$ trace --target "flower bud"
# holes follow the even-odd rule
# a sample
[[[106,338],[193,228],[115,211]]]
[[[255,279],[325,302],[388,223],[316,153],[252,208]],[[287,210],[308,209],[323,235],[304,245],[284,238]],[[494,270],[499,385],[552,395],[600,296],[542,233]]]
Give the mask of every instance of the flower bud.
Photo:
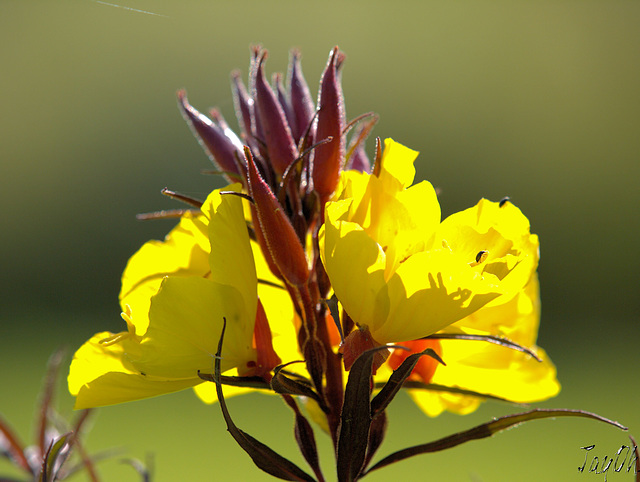
[[[275,367],[281,363],[281,359],[274,350],[272,342],[272,335],[264,308],[259,298],[258,299],[253,341],[256,349],[256,364],[253,375],[257,376],[261,376],[266,379],[270,379],[271,377],[269,372]]]
[[[409,356],[415,353],[419,353],[431,347],[442,359],[442,349],[439,340],[435,339],[419,339],[411,341],[399,343],[399,345],[409,348],[409,351],[398,349],[394,350],[391,355],[388,362],[390,366],[393,370],[397,369]],[[438,367],[439,363],[436,359],[430,356],[422,356],[418,361],[412,371],[410,377],[421,381],[426,384],[430,383]]]
[[[316,139],[318,141],[331,137],[331,141],[317,147],[315,151],[312,176],[315,190],[319,193],[322,201],[326,201],[336,188],[340,170],[344,161],[345,153],[345,142],[343,132],[345,125],[345,109],[341,86],[337,71],[336,61],[339,54],[338,48],[336,46],[331,52],[327,66],[322,77],[318,101],[319,109],[317,124]]]
[[[249,192],[253,199],[258,222],[258,227],[261,231],[272,258],[284,278],[292,285],[298,286],[304,284],[310,275],[304,251],[292,225],[274,194],[259,173],[249,149],[245,147],[245,155],[247,160]]]
[[[343,359],[345,370],[349,371],[356,359],[366,351],[382,345],[373,339],[367,327],[355,328],[345,339],[339,350],[343,355]],[[389,355],[389,350],[380,350],[374,354],[372,369],[373,373],[384,363]]]
[[[295,119],[295,127],[292,127],[294,138],[299,141],[309,127],[313,119],[315,112],[315,107],[307,84],[302,73],[299,51],[293,50],[291,56],[289,70],[289,89],[291,100],[291,104]]]
[[[236,155],[240,156],[242,153],[242,144],[239,138],[228,128],[225,129],[215,123],[191,106],[188,102],[185,90],[180,90],[177,94],[181,110],[185,119],[188,123],[199,142],[213,163],[220,169],[225,172],[226,177],[233,181],[237,181],[241,178],[236,161]]]
[[[258,120],[261,124],[270,163],[276,173],[280,176],[286,169],[299,155],[282,107],[275,94],[266,80],[263,69],[265,55],[258,61],[255,82],[257,114],[259,113]]]
[[[254,101],[248,93],[240,77],[240,73],[236,71],[232,73],[232,89],[235,109],[239,124],[245,137],[245,142],[252,147],[255,142],[255,126],[252,121],[254,114]]]

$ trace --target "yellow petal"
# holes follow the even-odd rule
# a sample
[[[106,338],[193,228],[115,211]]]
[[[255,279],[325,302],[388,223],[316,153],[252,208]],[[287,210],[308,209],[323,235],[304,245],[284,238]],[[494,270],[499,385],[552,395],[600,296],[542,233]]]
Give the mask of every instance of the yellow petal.
[[[350,207],[349,201],[337,201],[329,204],[326,209],[326,221],[319,234],[320,251],[325,268],[331,280],[333,288],[347,313],[360,325],[377,326],[383,323],[387,316],[390,308],[384,275],[385,267],[385,256],[380,246],[357,224],[340,220]]]
[[[476,410],[481,405],[481,399],[474,397],[450,393],[446,393],[424,390],[408,390],[408,394],[417,406],[427,415],[431,417],[436,417],[445,411],[449,411],[461,415],[466,415]]]
[[[234,195],[221,195],[219,189],[211,193],[203,205],[202,210],[209,219],[208,234],[210,245],[209,264],[211,272],[210,279],[218,283],[231,286],[242,294],[247,311],[255,315],[257,301],[257,282],[255,264],[249,241],[248,231],[243,210],[242,199]],[[224,189],[226,191],[239,191],[241,186],[236,183]]]
[[[466,264],[459,262],[456,256],[447,250],[435,250],[416,253],[400,265],[387,284],[391,308],[383,325],[370,326],[372,337],[380,343],[392,343],[416,339],[429,335],[475,311],[499,295],[492,284],[483,279]]]
[[[130,349],[133,348],[133,344],[118,343],[110,346],[100,343],[102,341],[114,335],[108,332],[102,332],[96,334],[79,348],[74,355],[67,380],[70,393],[76,395],[82,386],[106,373],[113,372],[134,373],[136,372],[130,364],[125,368],[123,357],[125,352],[125,347]]]
[[[200,278],[175,278],[165,278],[157,295],[153,297],[151,304],[149,329],[140,344],[141,351],[140,357],[132,361],[137,370],[155,376],[175,379],[198,377],[198,371],[205,373],[213,373],[214,360],[225,317],[227,322],[222,354],[221,366],[222,372],[237,367],[243,370],[248,362],[256,359],[252,346],[253,326],[255,322],[255,312],[249,314],[239,291],[232,287]]]
[[[447,333],[464,333],[490,335],[506,337],[515,342],[527,347],[534,346],[536,342],[540,318],[539,284],[537,275],[535,274],[524,289],[506,302],[496,305],[489,304],[476,312],[443,330]]]
[[[68,377],[68,385],[70,393],[76,396],[75,409],[81,409],[108,405],[146,398],[170,392],[181,390],[202,382],[200,379],[182,380],[174,380],[160,379],[146,376],[136,370],[128,359],[129,355],[137,356],[139,352],[139,346],[135,341],[125,338],[120,342],[109,346],[100,342],[113,335],[107,331],[95,335],[77,350],[72,361]]]
[[[326,205],[325,224],[319,235],[321,256],[335,292],[347,312],[360,327],[367,326],[378,343],[392,343],[424,337],[468,315],[501,295],[506,290],[500,287],[500,280],[495,273],[483,273],[469,264],[476,259],[477,250],[470,259],[450,248],[438,238],[439,245],[433,241],[440,230],[440,209],[435,190],[427,181],[406,189],[414,176],[413,162],[417,153],[389,140],[386,145],[380,177],[348,172],[343,174],[335,200]],[[508,261],[515,264],[521,260],[512,256]],[[469,223],[468,216],[460,218]]]
[[[431,383],[461,388],[499,397],[521,403],[529,403],[541,401],[556,396],[561,388],[557,380],[555,367],[542,348],[535,348],[536,354],[544,361],[538,362],[525,354],[519,353],[512,357],[511,362],[498,367],[484,367],[477,364],[477,357],[492,358],[505,358],[497,351],[510,349],[493,345],[486,348],[484,354],[473,348],[464,349],[467,345],[482,343],[470,341],[448,342],[444,341],[443,346],[443,358],[448,366],[438,367]],[[409,390],[410,396],[427,415],[434,416],[445,410],[460,414],[467,414],[475,410],[483,400],[477,397],[420,390]],[[467,362],[464,359],[476,361]]]
[[[382,166],[380,178],[388,182],[397,182],[400,188],[405,188],[411,185],[415,176],[415,171],[414,162],[419,153],[400,144],[387,137],[384,142],[384,150],[382,158]]]
[[[487,259],[476,268],[485,278],[493,280],[505,296],[495,300],[495,305],[506,301],[517,293],[526,285],[537,268],[539,256],[538,238],[530,233],[529,221],[516,206],[508,202],[501,207],[496,203],[482,199],[475,207],[453,214],[443,221],[433,240],[433,245],[436,249],[443,244],[448,246],[457,255],[471,263],[475,261],[477,255],[482,251],[488,251]]]
[[[401,191],[390,191],[382,180],[370,175],[367,187],[362,197],[353,199],[346,220],[359,224],[369,236],[379,244],[386,256],[386,277],[388,278],[403,260],[412,254],[425,249],[426,241],[432,237],[440,222],[440,209],[435,191],[431,185],[426,181]]]
[[[444,330],[444,332],[482,334],[506,337],[533,350],[543,361],[538,362],[527,354],[486,342],[457,340],[441,340],[442,351],[446,366],[439,366],[432,380],[436,384],[462,388],[503,398],[517,402],[528,403],[544,400],[557,395],[560,389],[556,376],[556,369],[546,353],[535,345],[539,321],[539,291],[537,277],[534,276],[526,288],[504,304],[493,306],[486,306]],[[475,397],[417,390],[411,392],[411,396],[426,413],[433,416],[444,410],[464,414],[476,409],[480,401]]]
[[[194,386],[194,391],[200,400],[207,404],[212,404],[218,401],[215,383],[211,382],[206,382],[198,385]],[[224,385],[223,388],[223,392],[225,399],[234,396],[256,391],[255,389]],[[265,393],[274,393],[269,391],[265,391]]]
[[[203,277],[209,270],[208,256],[209,248],[205,216],[196,216],[186,213],[178,224],[166,237],[164,241],[149,241],[136,253],[129,260],[122,277],[122,285],[120,295],[122,310],[126,312],[126,305],[130,306],[133,314],[132,319],[136,329],[136,334],[143,335],[148,327],[148,314],[151,297],[156,294],[162,280],[166,276],[190,276]]]
[[[142,399],[179,391],[203,382],[199,379],[167,380],[154,379],[138,374],[128,374],[120,372],[110,372],[101,376],[80,388],[76,398],[74,409],[82,409],[109,405]]]

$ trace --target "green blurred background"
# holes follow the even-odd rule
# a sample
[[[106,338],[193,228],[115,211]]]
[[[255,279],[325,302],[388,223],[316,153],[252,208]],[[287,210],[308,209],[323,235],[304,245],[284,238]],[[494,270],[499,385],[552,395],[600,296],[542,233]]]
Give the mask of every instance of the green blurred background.
[[[0,0],[0,89],[4,101],[0,124],[1,276],[0,297],[0,411],[24,438],[32,438],[30,423],[46,360],[55,348],[65,344],[71,352],[96,331],[122,329],[117,300],[120,274],[129,256],[147,239],[164,237],[172,222],[136,222],[136,213],[178,206],[158,193],[165,186],[201,198],[221,180],[199,174],[209,163],[176,109],[175,90],[186,87],[191,103],[202,110],[216,105],[235,127],[228,75],[233,68],[247,69],[250,44],[261,43],[270,50],[268,72],[285,70],[290,46],[302,48],[304,72],[314,93],[330,48],[338,44],[347,54],[343,80],[349,118],[372,109],[382,117],[373,135],[391,137],[419,151],[418,174],[440,188],[444,215],[475,204],[482,195],[496,201],[507,194],[528,216],[542,243],[541,275],[543,316],[539,340],[557,364],[564,391],[555,399],[538,406],[583,408],[620,421],[640,438],[638,366],[640,333],[638,218],[640,211],[640,3],[636,1],[416,1],[410,2],[210,1],[188,2],[121,0],[118,4],[159,14],[145,14],[89,0],[25,1]],[[116,445],[138,459],[153,454],[157,481],[196,480],[268,480],[226,434],[218,407],[204,406],[188,391],[179,394],[100,410],[87,443],[93,451]],[[391,474],[415,480],[603,480],[605,476],[577,472],[585,457],[581,446],[596,444],[596,456],[612,455],[629,439],[615,428],[579,419],[535,422],[484,441],[473,442],[441,454],[425,455],[371,475],[368,480],[383,480]],[[381,453],[434,439],[519,409],[489,402],[471,416],[444,415],[432,421],[419,413],[404,396],[391,407],[392,426]],[[277,398],[256,395],[229,400],[230,409],[240,426],[302,465],[291,437],[291,413]],[[138,480],[134,470],[116,459],[99,465],[105,480]],[[318,434],[327,468],[332,460],[327,438]],[[60,408],[68,414],[72,401],[61,384]],[[631,476],[609,470],[608,480],[630,480]],[[16,473],[2,460],[0,474]]]

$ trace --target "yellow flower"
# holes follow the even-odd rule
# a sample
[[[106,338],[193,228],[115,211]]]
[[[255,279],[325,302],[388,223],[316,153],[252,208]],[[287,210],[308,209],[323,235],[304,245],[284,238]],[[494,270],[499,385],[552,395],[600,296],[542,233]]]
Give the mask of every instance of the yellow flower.
[[[535,235],[530,234],[528,219],[511,203],[493,203],[483,200],[475,207],[449,217],[441,224],[439,204],[433,186],[425,181],[410,187],[415,174],[413,163],[418,153],[387,138],[379,176],[351,171],[343,172],[333,200],[326,205],[325,223],[319,234],[321,256],[336,295],[351,318],[378,343],[383,344],[417,339],[431,334],[469,315],[491,302],[498,304],[502,295],[512,296],[524,287],[537,267],[538,257],[538,241]]]
[[[239,198],[214,191],[203,205],[202,214],[197,216],[186,215],[163,242],[152,241],[146,244],[131,258],[123,275],[121,301],[128,331],[114,335],[107,332],[96,334],[75,353],[68,378],[69,390],[76,398],[76,408],[99,406],[139,399],[201,385],[196,391],[205,401],[214,401],[213,384],[202,382],[197,373],[211,373],[224,318],[227,324],[222,355],[222,370],[241,375],[255,370],[257,356],[253,341],[257,302],[257,277],[254,256],[260,250],[250,244],[242,203]],[[275,304],[282,301],[278,288],[269,287],[263,301],[268,311],[286,312],[286,306],[275,309]],[[262,278],[274,281],[263,261],[259,263]],[[226,392],[235,393],[247,390],[233,387]],[[292,336],[287,330],[282,330],[286,339]]]
[[[556,377],[556,369],[544,350],[536,346],[536,341],[540,316],[538,277],[533,277],[527,287],[507,302],[498,306],[487,306],[445,329],[444,333],[463,333],[501,336],[529,348],[541,358],[542,363],[522,352],[482,341],[454,340],[440,340],[442,357],[447,366],[438,365],[430,383],[468,390],[521,403],[537,402],[555,396],[561,389]],[[483,399],[473,396],[418,389],[408,391],[413,400],[427,415],[436,416],[446,410],[464,415],[475,410]]]

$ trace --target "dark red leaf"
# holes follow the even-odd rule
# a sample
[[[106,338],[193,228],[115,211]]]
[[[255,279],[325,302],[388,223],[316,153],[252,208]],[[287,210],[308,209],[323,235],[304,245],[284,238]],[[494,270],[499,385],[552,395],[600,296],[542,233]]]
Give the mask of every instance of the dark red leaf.
[[[387,382],[382,389],[374,398],[371,403],[371,411],[373,417],[379,413],[384,411],[402,387],[404,382],[408,378],[421,356],[430,356],[442,364],[446,365],[437,353],[432,348],[428,348],[422,352],[413,354],[407,357],[402,363],[392,374]]]
[[[302,414],[295,401],[290,395],[283,395],[283,399],[293,409],[295,416],[295,424],[294,435],[303,456],[314,472],[319,482],[323,482],[324,478],[320,467],[315,438],[313,430],[310,424]]]
[[[315,479],[287,459],[283,457],[264,444],[237,427],[232,420],[227,408],[222,389],[222,384],[220,383],[221,371],[222,344],[226,327],[226,319],[225,319],[216,354],[214,369],[214,376],[218,401],[229,432],[238,444],[252,459],[256,466],[265,472],[273,476],[284,480],[295,481],[314,481]]]
[[[367,473],[416,455],[435,452],[451,448],[466,442],[489,437],[501,431],[531,420],[561,417],[582,417],[604,422],[612,425],[623,430],[627,430],[627,428],[616,422],[586,411],[567,409],[535,409],[530,411],[501,417],[463,432],[457,433],[433,442],[412,447],[396,452],[386,457],[373,466]]]
[[[386,349],[386,345],[365,351],[355,361],[351,367],[345,390],[337,448],[337,469],[339,482],[349,482],[356,481],[364,465],[368,444],[370,427],[372,422],[370,398],[372,385],[372,366],[374,357],[378,351]]]

